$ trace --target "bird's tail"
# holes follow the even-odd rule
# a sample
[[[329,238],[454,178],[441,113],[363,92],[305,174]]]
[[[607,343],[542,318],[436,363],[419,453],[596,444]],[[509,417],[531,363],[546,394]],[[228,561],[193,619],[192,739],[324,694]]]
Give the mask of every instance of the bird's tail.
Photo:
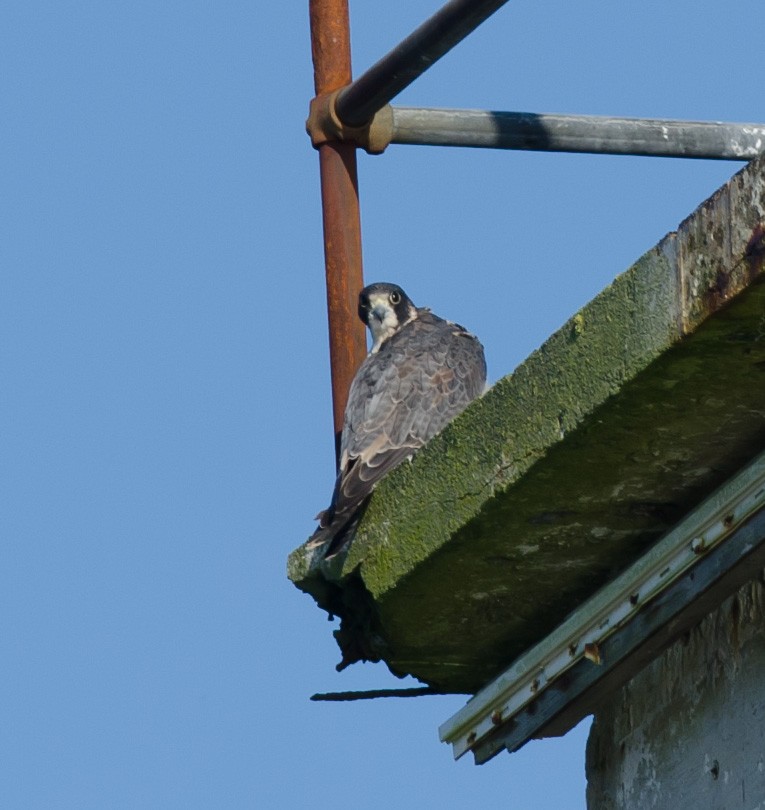
[[[331,558],[346,548],[354,538],[359,522],[366,508],[367,500],[360,507],[350,514],[333,513],[329,516],[330,509],[316,515],[320,524],[308,542],[311,547],[325,546],[321,556],[325,559]]]

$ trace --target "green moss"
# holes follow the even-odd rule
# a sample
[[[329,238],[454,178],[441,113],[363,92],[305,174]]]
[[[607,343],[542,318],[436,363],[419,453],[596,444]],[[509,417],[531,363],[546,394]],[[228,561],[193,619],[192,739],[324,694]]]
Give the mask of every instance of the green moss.
[[[378,599],[401,577],[451,539],[453,533],[479,513],[487,498],[521,477],[587,415],[679,335],[677,331],[675,281],[668,262],[664,242],[616,280],[517,369],[515,373],[503,379],[412,460],[382,482],[363,521],[346,564],[347,571],[363,562],[362,576],[372,595]]]

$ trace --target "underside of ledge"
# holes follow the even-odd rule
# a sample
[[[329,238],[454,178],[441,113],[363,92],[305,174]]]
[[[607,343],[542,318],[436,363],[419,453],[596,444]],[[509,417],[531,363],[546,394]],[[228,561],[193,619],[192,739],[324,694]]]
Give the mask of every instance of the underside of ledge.
[[[336,635],[346,664],[358,660],[384,660],[394,673],[412,675],[445,692],[475,692],[641,554],[711,492],[765,448],[765,162],[752,162],[578,313],[510,375],[500,381],[412,459],[393,472],[377,488],[348,553],[326,562],[305,544],[291,554],[288,566],[289,579],[342,621]]]

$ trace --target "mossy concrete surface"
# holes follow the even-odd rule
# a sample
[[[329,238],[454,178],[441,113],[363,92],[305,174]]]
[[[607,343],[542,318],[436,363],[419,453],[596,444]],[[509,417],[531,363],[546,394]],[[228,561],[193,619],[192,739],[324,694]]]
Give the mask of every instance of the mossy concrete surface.
[[[384,660],[395,674],[410,674],[446,692],[475,692],[644,551],[687,512],[765,447],[765,160],[751,163],[577,314],[513,373],[500,381],[412,459],[393,472],[377,488],[348,553],[327,562],[304,545],[291,554],[287,570],[294,583],[343,620],[336,634],[346,664],[358,660]]]

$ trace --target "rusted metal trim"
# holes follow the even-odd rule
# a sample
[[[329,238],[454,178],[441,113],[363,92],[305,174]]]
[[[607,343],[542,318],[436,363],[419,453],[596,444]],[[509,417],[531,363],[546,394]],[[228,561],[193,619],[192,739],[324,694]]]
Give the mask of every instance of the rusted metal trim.
[[[497,737],[483,740],[472,748],[476,764],[483,764],[502,750],[516,751],[529,740],[562,735],[587,716],[597,712],[604,699],[626,683],[659,655],[672,643],[689,631],[743,585],[757,577],[765,564],[765,511],[761,510],[739,527],[692,570],[686,572],[657,597],[646,610],[603,642],[604,664],[596,668],[587,661],[578,661],[554,689],[545,690],[534,705],[529,705],[513,717],[514,725],[498,730]]]
[[[357,296],[363,285],[359,204],[355,143],[326,141],[319,146],[326,279],[332,382],[334,427],[337,453],[349,388],[354,375],[367,352],[364,328],[357,315]],[[347,0],[310,0],[309,5],[315,90],[317,96],[331,93],[351,82],[350,32]]]

